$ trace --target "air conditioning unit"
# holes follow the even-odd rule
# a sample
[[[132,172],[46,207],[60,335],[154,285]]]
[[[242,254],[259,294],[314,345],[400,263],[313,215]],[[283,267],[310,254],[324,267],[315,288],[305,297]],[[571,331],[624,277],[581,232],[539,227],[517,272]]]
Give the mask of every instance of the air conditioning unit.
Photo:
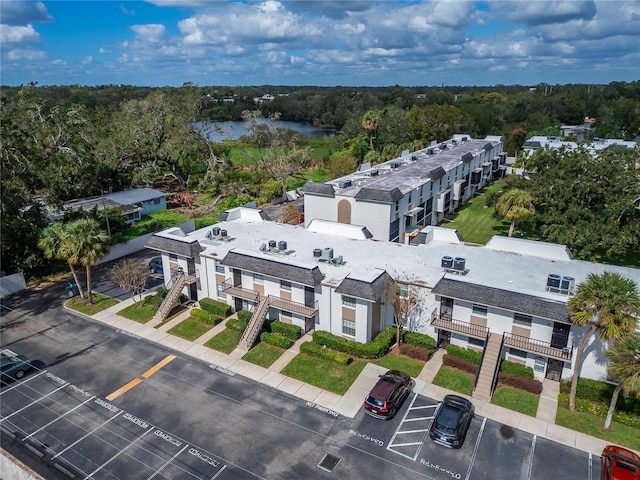
[[[443,256],[441,259],[441,267],[446,269],[450,269],[453,268],[453,257],[449,256]]]
[[[466,262],[466,258],[460,257],[455,257],[453,263],[453,269],[459,271],[464,271],[465,269]]]
[[[568,276],[563,276],[561,281],[560,288],[563,292],[569,293],[573,292],[573,291],[575,284],[575,278]]]
[[[316,258],[321,258],[322,254],[322,249],[320,248],[314,248],[313,251],[313,257]]]
[[[339,188],[347,188],[351,186],[352,186],[352,180],[343,180],[338,183]]]
[[[559,289],[560,287],[561,280],[561,276],[556,274],[549,274],[547,278],[547,284],[546,286],[550,289]]]
[[[287,243],[288,242],[280,240],[282,241],[278,241],[278,250],[281,251],[286,251],[287,247]]]
[[[277,244],[275,240],[269,240],[268,245],[270,250],[271,249],[275,249]]]
[[[329,262],[333,257],[333,248],[327,247],[322,250],[321,259],[321,260]]]
[[[226,229],[221,229],[220,232],[220,237],[227,237],[228,233]]]
[[[219,236],[220,234],[220,227],[215,227],[211,230],[213,235],[214,236]]]
[[[377,170],[373,170],[368,174],[372,177],[377,176],[379,175],[379,171]]]

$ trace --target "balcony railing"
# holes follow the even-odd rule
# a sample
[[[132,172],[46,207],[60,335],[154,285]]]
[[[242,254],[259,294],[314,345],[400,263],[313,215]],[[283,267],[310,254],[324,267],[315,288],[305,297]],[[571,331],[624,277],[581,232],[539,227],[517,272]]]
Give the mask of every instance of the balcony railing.
[[[178,275],[183,276],[185,284],[192,284],[198,282],[199,272],[200,271],[196,271],[196,273],[192,274],[185,273],[183,267],[171,267],[170,270],[172,278]]]
[[[483,340],[485,340],[489,331],[487,327],[471,324],[471,323],[453,319],[450,315],[445,314],[431,321],[432,326],[448,331],[463,334],[467,336]]]
[[[254,303],[258,303],[260,298],[260,293],[254,290],[242,287],[240,284],[234,285],[233,279],[230,278],[225,280],[222,284],[222,291],[226,294]]]
[[[563,361],[571,361],[573,349],[568,347],[562,348],[552,347],[550,343],[545,341],[530,338],[519,335],[506,332],[504,335],[504,345],[543,356]]]
[[[316,300],[312,306],[307,306],[301,303],[281,298],[273,295],[268,295],[268,304],[270,307],[300,315],[306,318],[313,317],[318,310],[318,301]]]

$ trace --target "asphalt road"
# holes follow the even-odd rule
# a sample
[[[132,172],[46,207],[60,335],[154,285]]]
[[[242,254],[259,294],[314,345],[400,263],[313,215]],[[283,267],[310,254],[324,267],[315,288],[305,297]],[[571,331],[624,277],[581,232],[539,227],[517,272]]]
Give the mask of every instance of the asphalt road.
[[[66,297],[62,285],[54,285],[37,292],[22,292],[2,300],[0,331],[2,346],[27,355],[38,367],[22,381],[3,386],[0,392],[0,426],[15,437],[2,436],[2,447],[18,452],[24,462],[47,472],[46,479],[68,478],[55,465],[80,478],[111,479],[165,478],[170,479],[320,479],[325,478],[358,479],[383,478],[493,480],[546,480],[550,478],[589,480],[598,478],[601,459],[480,417],[474,419],[465,444],[461,450],[449,450],[430,441],[426,435],[437,402],[412,393],[394,420],[387,422],[376,420],[361,412],[352,420],[277,390],[62,309],[61,304]]]

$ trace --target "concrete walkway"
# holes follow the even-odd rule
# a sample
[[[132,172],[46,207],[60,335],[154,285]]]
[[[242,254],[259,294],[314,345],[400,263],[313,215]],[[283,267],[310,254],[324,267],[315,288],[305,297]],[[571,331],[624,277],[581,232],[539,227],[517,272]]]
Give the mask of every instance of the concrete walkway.
[[[344,395],[338,395],[281,374],[282,369],[299,353],[300,344],[311,339],[311,334],[305,334],[291,348],[286,351],[267,369],[241,359],[246,352],[236,349],[228,355],[203,346],[208,340],[226,328],[226,319],[192,342],[169,334],[168,330],[190,316],[188,309],[158,329],[119,316],[117,312],[132,304],[133,300],[127,300],[95,314],[92,318],[129,334],[135,335],[207,362],[214,368],[242,375],[298,397],[319,407],[353,418],[361,411],[363,399],[385,369],[369,362]],[[610,443],[554,424],[559,386],[558,382],[544,380],[536,418],[480,400],[471,398],[478,415],[599,456],[603,448]],[[415,379],[414,392],[440,401],[448,394],[456,393],[433,384],[433,380],[440,368],[445,351],[441,349],[436,351]]]

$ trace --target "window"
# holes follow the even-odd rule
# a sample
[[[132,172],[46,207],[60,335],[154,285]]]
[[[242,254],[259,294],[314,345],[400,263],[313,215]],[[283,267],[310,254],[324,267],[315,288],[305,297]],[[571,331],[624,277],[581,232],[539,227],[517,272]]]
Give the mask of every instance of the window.
[[[534,367],[534,371],[537,372],[544,373],[545,368],[546,364],[546,359],[542,357],[536,357],[535,360]]]
[[[283,311],[281,311],[280,314],[281,317],[285,317],[289,319],[293,316],[292,315],[291,312]]]
[[[219,273],[224,274],[225,272],[225,267],[217,263],[215,269],[216,273]]]
[[[488,308],[485,306],[473,304],[472,311],[473,315],[483,316],[486,317],[488,312]]]
[[[532,317],[528,315],[518,314],[520,313],[515,313],[514,316],[514,322],[513,320],[514,325],[517,325],[530,328],[532,323]]]
[[[152,200],[154,201],[152,201],[154,205],[156,205],[160,204],[161,200],[158,198],[154,199]]]
[[[356,308],[356,301],[354,298],[345,296],[342,296],[342,305],[351,308]]]
[[[355,321],[351,321],[343,318],[342,323],[342,334],[350,336],[355,337],[356,331],[356,325]]]
[[[484,348],[484,341],[479,339],[469,337],[468,341],[469,345],[475,347],[480,348]]]
[[[223,291],[223,285],[219,284],[216,287],[217,292],[217,296],[220,298],[226,298],[226,294]]]
[[[177,262],[178,260],[178,259],[177,255],[173,254],[170,254],[169,257],[169,261],[172,262]]]
[[[287,291],[291,291],[292,287],[292,286],[291,282],[282,280],[280,282],[280,289],[283,290]]]
[[[407,298],[409,294],[409,286],[406,284],[397,284],[397,288],[398,288],[397,292],[399,297],[402,298]]]
[[[523,359],[523,360],[527,358],[527,352],[520,350],[512,348],[509,349],[509,354],[512,356],[517,357]]]
[[[253,274],[253,279],[254,283],[258,284],[262,284],[264,283],[264,279],[263,275],[259,274]]]

